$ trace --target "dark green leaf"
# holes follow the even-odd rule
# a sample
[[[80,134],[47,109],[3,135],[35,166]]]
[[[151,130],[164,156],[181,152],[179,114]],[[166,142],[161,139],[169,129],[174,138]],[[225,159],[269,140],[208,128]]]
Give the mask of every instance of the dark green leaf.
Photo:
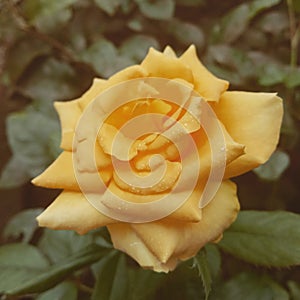
[[[77,289],[75,284],[71,282],[66,281],[45,292],[39,295],[36,299],[39,300],[67,300],[77,300],[77,293],[78,295]]]
[[[198,252],[198,253],[194,258],[194,266],[197,267],[199,274],[200,278],[201,277],[205,293],[205,300],[207,300],[209,296],[211,290],[212,280],[210,270],[207,259],[205,249],[203,249]]]
[[[14,288],[18,285],[21,285],[29,279],[41,274],[48,266],[49,264],[47,260],[38,249],[30,245],[21,243],[19,244],[8,244],[0,247],[0,292],[7,291]]]
[[[205,2],[205,0],[176,0],[176,4],[184,6],[200,6],[204,4]]]
[[[39,40],[35,39],[22,38],[18,40],[10,50],[6,58],[6,71],[11,82],[12,81],[16,81],[25,70],[28,65],[37,57],[44,54],[48,53],[50,49],[48,45],[44,43]]]
[[[294,281],[288,281],[287,284],[290,292],[291,298],[291,300],[296,300],[300,299],[300,287],[299,283],[298,283]]]
[[[92,244],[93,238],[91,234],[82,235],[78,235],[75,231],[59,230],[55,230],[45,229],[41,238],[38,245],[41,250],[50,258],[52,262],[56,263],[63,260],[76,253],[82,250],[86,247]],[[55,251],[52,250],[55,249]]]
[[[150,0],[135,0],[135,1],[139,7],[140,11],[146,16],[152,19],[156,19],[161,20],[169,19],[173,16],[175,7],[175,4],[173,0],[156,0],[152,1]]]
[[[216,278],[218,275],[221,269],[221,255],[219,250],[217,246],[213,244],[208,244],[205,246],[206,256],[206,257],[212,278]]]
[[[266,9],[278,4],[282,0],[255,0],[249,3],[244,3],[236,7],[232,10],[225,16],[222,18],[220,23],[213,28],[213,41],[218,42],[223,42],[230,43],[238,39],[246,29],[250,21],[259,13]]]
[[[288,70],[286,66],[276,63],[270,63],[263,65],[260,71],[258,81],[259,79],[259,84],[263,85],[264,86],[269,86],[277,84],[284,82],[286,77],[288,73]]]
[[[98,263],[98,265],[94,267],[94,271],[97,279],[92,297],[92,300],[104,299],[109,300],[123,300],[127,299],[128,291],[128,272],[125,255],[118,253],[117,255],[113,252],[111,252],[111,256],[107,257]]]
[[[252,300],[259,300],[257,299],[266,300],[289,300],[289,296],[285,289],[269,278],[265,276],[260,276],[257,274],[246,273],[242,273],[231,279],[226,283],[224,285],[217,294],[217,297],[215,297],[211,300],[231,300],[235,299]]]
[[[129,297],[127,297],[131,300],[137,300],[154,299],[153,296],[155,292],[163,283],[166,278],[166,275],[161,273],[157,273],[153,271],[141,269],[142,268],[136,268],[134,269],[129,269],[129,276],[130,282],[129,293]]]
[[[279,179],[282,174],[288,167],[290,163],[290,160],[288,154],[279,150],[277,150],[277,151],[273,153],[269,160],[264,164],[253,170],[261,179],[274,181],[278,179]]]
[[[201,28],[200,27],[190,23],[184,22],[177,20],[173,20],[175,21],[170,22],[170,24],[168,27],[168,31],[174,36],[176,40],[182,44],[183,46],[187,47],[192,44],[195,44],[195,47],[196,45],[199,52],[203,47],[205,43],[205,39],[204,34]]]
[[[239,213],[238,218],[228,230],[224,232],[223,238],[218,245],[225,251],[248,262],[258,265],[280,267],[284,267],[300,264],[300,242],[299,238],[300,230],[300,215],[288,212],[281,211],[271,212],[243,211]]]
[[[23,161],[15,155],[8,161],[8,162],[4,167],[0,175],[0,188],[3,189],[9,189],[18,187],[24,184],[29,180],[30,176],[27,169],[27,165],[23,163]]]
[[[89,48],[81,54],[82,59],[86,62],[90,64],[97,72],[100,76],[108,77],[127,66],[133,63],[128,57],[119,56],[118,52],[115,46],[109,40],[101,39],[96,42]]]
[[[80,89],[80,85],[78,81],[77,75],[74,69],[69,65],[64,62],[58,60],[54,58],[48,58],[39,63],[39,67],[35,69],[30,75],[23,79],[20,85],[24,94],[30,98],[51,103],[50,101],[57,100],[68,100],[73,98],[77,96],[77,94]]]
[[[61,11],[63,9],[69,7],[78,1],[79,0],[63,0],[57,1],[35,0],[27,0],[22,3],[22,8],[25,15],[30,21],[33,25],[39,19],[44,17],[45,16],[54,15]]]
[[[6,225],[4,229],[3,234],[4,238],[17,238],[22,237],[22,242],[27,243],[30,241],[37,227],[37,223],[35,219],[42,211],[42,209],[40,208],[36,208],[34,209],[30,209],[24,210],[15,215]]]
[[[33,278],[28,278],[28,280],[17,285],[15,284],[13,285],[15,286],[5,290],[5,294],[18,295],[29,293],[38,293],[46,290],[53,287],[75,271],[80,269],[85,266],[87,266],[97,261],[108,254],[108,250],[104,250],[100,247],[95,245],[91,245],[71,256],[63,261],[56,264],[44,270],[42,274]]]
[[[120,5],[123,2],[120,0],[94,0],[94,1],[98,7],[99,7],[109,15],[112,16],[114,15],[117,9]]]
[[[143,35],[135,35],[130,38],[124,41],[119,50],[120,50],[120,54],[124,56],[127,56],[132,59],[138,63],[144,58],[148,51],[150,47],[155,47],[153,48],[159,49],[159,44],[156,39],[153,38],[149,36]]]
[[[44,170],[53,160],[56,157],[52,157],[49,151],[49,148],[54,146],[49,144],[52,134],[57,134],[59,131],[59,122],[37,111],[32,107],[29,106],[27,109],[21,112],[11,114],[7,119],[7,133],[9,144],[15,157],[20,161],[22,165],[26,167],[26,171],[28,175],[28,178],[33,177]],[[13,182],[14,177],[10,178]],[[57,149],[58,145],[56,145]],[[16,174],[17,178],[18,174]]]
[[[250,12],[250,18],[252,18],[256,16],[258,14],[264,10],[272,7],[279,4],[282,1],[280,0],[254,0],[249,4]]]
[[[296,67],[298,68],[292,68],[288,73],[287,77],[285,79],[285,83],[288,88],[297,88],[295,87],[300,86],[300,67]]]

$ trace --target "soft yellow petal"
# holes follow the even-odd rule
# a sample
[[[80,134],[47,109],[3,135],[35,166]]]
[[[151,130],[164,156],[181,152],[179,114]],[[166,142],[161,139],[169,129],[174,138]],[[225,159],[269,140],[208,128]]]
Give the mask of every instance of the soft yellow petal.
[[[195,90],[208,101],[218,101],[222,93],[228,89],[229,84],[227,81],[220,79],[216,77],[206,69],[197,56],[196,49],[194,45],[193,45],[188,48],[188,50],[178,59],[183,63],[188,66],[192,70],[194,79]]]
[[[138,173],[134,173],[139,183],[143,182],[143,187],[141,188],[130,180],[130,176],[133,170],[128,168],[118,171],[122,171],[121,176],[126,180],[128,180],[128,183],[123,180],[114,171],[113,177],[117,185],[122,189],[129,192],[140,195],[153,194],[165,192],[171,189],[175,184],[182,170],[181,163],[175,162],[165,161],[166,165],[165,172],[164,172],[164,166],[160,164],[157,168],[153,168],[150,174],[148,172],[144,174]],[[148,184],[147,177],[146,176],[151,174],[152,180],[154,175],[156,184]],[[153,174],[157,170],[157,175]]]
[[[120,71],[112,76],[107,80],[104,80],[100,79],[94,80],[93,84],[89,90],[81,97],[80,101],[80,105],[82,109],[83,109],[102,92],[119,83],[121,83],[127,80],[138,78],[145,77],[147,76],[147,72],[140,66],[139,65],[135,65],[124,69]]]
[[[164,55],[174,58],[177,58],[177,56],[173,49],[169,46],[166,46],[166,47],[163,52]]]
[[[130,225],[124,223],[122,224],[112,224],[107,226],[109,231],[115,248],[120,250],[126,253],[138,262],[143,268],[147,268],[152,269],[158,272],[168,272],[169,270],[173,270],[176,266],[176,260],[167,264],[162,264],[148,249],[137,235],[132,229]]]
[[[59,156],[44,172],[32,180],[32,183],[38,186],[47,187],[47,188],[64,189],[75,191],[80,191],[73,165],[73,153],[71,152],[63,151]],[[80,182],[81,186],[85,188],[85,191],[94,191],[98,190],[99,181],[101,180],[98,172],[93,173],[87,172],[82,172],[81,175],[81,180]],[[112,170],[108,168],[101,170],[101,177],[103,182],[107,183],[111,178],[112,174]]]
[[[82,95],[80,99],[78,99],[81,109],[84,110],[87,105],[98,96],[101,92],[105,90],[107,85],[107,80],[102,79],[98,78],[95,78],[90,88]]]
[[[168,219],[187,222],[198,222],[201,218],[201,212],[198,208],[199,197],[197,193],[193,193],[190,199],[185,202],[181,207],[167,217]],[[109,185],[109,189],[112,193],[116,195],[125,201],[136,203],[149,203],[160,199],[169,194],[167,193],[141,195],[132,193],[119,188],[117,184],[112,180]],[[109,203],[109,196],[105,192],[101,197],[103,203]],[[178,193],[178,197],[180,197],[182,193]]]
[[[90,230],[98,228],[102,226],[116,222],[116,221],[102,214],[91,205],[87,200],[82,193],[68,191],[64,191],[56,198],[52,204],[45,209],[37,218],[39,226],[46,227],[53,229],[66,230],[75,230],[80,234],[84,234]]]
[[[236,186],[231,182],[228,181],[223,183],[212,201],[203,209],[203,213],[201,221],[195,223],[168,221],[163,220],[145,224],[131,224],[131,228],[135,231],[136,235],[128,228],[126,236],[122,230],[124,224],[109,226],[113,242],[115,247],[131,255],[140,265],[165,272],[174,269],[174,264],[180,260],[185,260],[193,256],[207,243],[211,241],[215,241],[222,233],[235,219],[239,209],[239,205],[236,194]],[[137,255],[143,253],[152,254],[151,259],[145,262],[142,255]],[[134,240],[128,241],[128,235],[135,236]],[[133,241],[138,241],[136,245],[132,245]],[[160,263],[160,269],[157,261],[157,259]],[[152,259],[152,265],[149,265]],[[132,246],[135,248],[133,252]]]
[[[267,161],[275,149],[278,142],[283,112],[282,101],[276,94],[270,93],[236,92],[227,92],[222,95],[220,102],[215,107],[215,111],[221,121],[225,126],[232,138],[239,143],[245,145],[245,154],[232,162],[228,167],[226,171],[226,176],[231,177],[239,175],[248,171]]]
[[[72,151],[73,139],[76,125],[81,116],[82,112],[79,105],[79,101],[77,100],[73,100],[75,101],[61,102],[55,102],[54,104],[55,108],[58,113],[61,125],[61,143],[60,147],[65,150],[70,151]]]
[[[159,77],[172,79],[176,78],[180,78],[185,80],[193,84],[193,74],[189,66],[187,66],[178,59],[168,55],[166,55],[158,51],[153,48],[150,48],[149,52],[141,64],[141,65],[149,74],[149,76]]]
[[[224,167],[229,165],[232,161],[245,154],[244,150],[245,146],[234,141],[225,128],[222,123],[218,122],[219,125],[218,130],[218,134],[214,134],[208,139],[204,131],[198,132],[193,135],[196,144],[198,148],[198,153],[200,161],[200,178],[202,179],[207,178],[211,170],[212,166],[216,168],[222,168],[223,162],[224,164],[223,158],[225,161]],[[219,141],[220,145],[220,149],[214,149],[216,157],[214,157],[214,161],[212,161],[212,145],[215,141],[213,140],[220,135],[221,134],[224,139],[225,144]]]

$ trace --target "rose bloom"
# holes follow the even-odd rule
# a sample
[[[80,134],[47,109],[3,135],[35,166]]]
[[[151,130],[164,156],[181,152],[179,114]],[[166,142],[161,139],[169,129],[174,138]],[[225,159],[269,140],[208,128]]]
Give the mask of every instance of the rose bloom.
[[[89,90],[78,99],[72,101],[55,103],[55,107],[59,115],[62,128],[61,154],[44,172],[33,180],[34,184],[41,187],[64,189],[54,201],[37,219],[40,226],[56,229],[69,229],[84,234],[93,229],[107,225],[114,247],[126,253],[138,262],[140,266],[159,272],[167,272],[174,269],[179,262],[192,258],[207,242],[216,242],[222,238],[222,233],[235,219],[239,210],[236,185],[229,179],[244,173],[266,162],[276,147],[278,141],[283,111],[281,99],[273,93],[267,93],[236,91],[227,91],[229,83],[216,77],[207,70],[198,59],[195,48],[192,44],[179,58],[169,46],[162,53],[151,48],[141,64],[129,67],[106,79],[95,79]],[[180,178],[182,167],[182,158],[176,145],[161,134],[156,133],[140,136],[131,146],[128,157],[131,168],[141,179],[153,171],[149,162],[152,154],[160,154],[166,162],[165,172],[161,179],[163,183],[144,188],[131,186],[119,177],[111,158],[118,160],[123,146],[122,141],[116,144],[114,150],[112,145],[118,131],[129,119],[153,113],[173,118],[180,122],[194,142],[201,161],[199,174],[191,160],[188,167],[190,176],[197,176],[197,182],[186,201],[177,209],[164,217],[144,222],[134,222],[135,218],[139,219],[139,211],[127,212],[132,222],[120,220],[98,210],[87,200],[87,194],[97,194],[99,201],[110,202],[106,192],[100,193],[97,188],[100,176],[107,189],[125,201],[133,203],[149,203],[169,194]],[[152,77],[168,79],[192,88],[211,109],[215,114],[224,139],[225,169],[219,186],[213,198],[203,207],[199,208],[199,202],[212,167],[211,147],[210,143],[213,137],[207,136],[198,120],[171,101],[150,98],[136,99],[117,108],[106,118],[96,135],[96,141],[90,143],[94,153],[93,158],[82,145],[89,142],[89,129],[97,118],[97,110],[93,111],[94,116],[79,135],[77,126],[80,119],[99,94],[131,79]],[[145,211],[151,217],[153,211]],[[190,155],[188,151],[183,155]],[[140,214],[146,213],[141,210]]]

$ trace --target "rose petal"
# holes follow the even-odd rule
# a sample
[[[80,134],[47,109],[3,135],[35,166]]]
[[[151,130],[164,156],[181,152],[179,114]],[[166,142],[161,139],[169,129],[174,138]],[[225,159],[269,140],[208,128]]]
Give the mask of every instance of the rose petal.
[[[149,74],[149,76],[168,78],[171,79],[176,78],[180,78],[185,80],[193,84],[193,74],[189,66],[187,66],[178,59],[162,53],[152,48],[150,48],[149,52],[141,64],[141,65]]]
[[[139,182],[143,181],[143,189],[130,180],[130,176],[133,171],[131,167],[130,169],[127,168],[123,170],[118,169],[119,173],[121,170],[122,178],[129,180],[125,183],[117,174],[116,172],[113,173],[113,177],[117,185],[122,189],[129,192],[140,195],[155,194],[164,192],[172,188],[175,184],[182,170],[181,163],[175,162],[165,161],[166,164],[165,173],[161,174],[163,170],[163,166],[159,166],[151,171],[152,173],[156,169],[161,177],[155,176],[155,180],[156,184],[152,185],[147,183],[147,177],[143,177],[143,175],[151,175],[146,173],[146,174],[135,173],[136,177]]]
[[[177,58],[177,56],[173,49],[169,46],[166,46],[163,52],[164,55],[174,58]]]
[[[108,225],[107,227],[109,231],[112,238],[113,242],[115,248],[125,252],[139,262],[140,265],[145,268],[150,268],[158,272],[168,272],[169,270],[173,270],[176,266],[176,260],[165,265],[160,262],[149,250],[144,244],[134,231],[132,230],[130,225],[125,223],[121,224],[116,224]]]
[[[102,214],[97,210],[87,201],[85,197],[82,193],[67,191],[63,191],[37,218],[39,226],[43,227],[47,227],[52,229],[67,230],[76,230],[79,234],[83,234],[91,230],[116,222],[116,221]]]
[[[203,209],[203,213],[201,221],[197,223],[176,222],[164,220],[145,224],[131,224],[131,227],[137,235],[139,239],[143,244],[139,242],[135,247],[135,252],[132,251],[132,247],[126,238],[118,231],[122,229],[123,224],[118,227],[114,225],[109,227],[112,239],[115,247],[129,254],[139,263],[144,266],[158,270],[157,261],[152,259],[153,265],[146,264],[140,256],[136,255],[140,250],[143,253],[152,253],[161,262],[161,271],[165,272],[174,268],[174,261],[185,260],[193,256],[207,243],[217,239],[220,235],[235,219],[239,209],[239,205],[236,194],[236,185],[229,181],[222,183],[221,187],[212,201]],[[170,263],[172,268],[167,269]],[[115,228],[112,232],[111,228]]]
[[[228,89],[229,83],[226,81],[218,78],[208,71],[200,61],[197,55],[195,46],[192,45],[183,53],[179,60],[191,69],[193,73],[195,89],[202,96],[209,101],[218,101],[222,93]]]
[[[201,211],[198,206],[199,199],[199,195],[195,191],[191,196],[182,206],[167,217],[169,219],[170,219],[188,222],[198,222],[201,218]],[[125,201],[136,203],[149,203],[160,199],[168,195],[168,193],[152,194],[142,196],[134,193],[128,192],[119,188],[113,180],[109,183],[109,189],[112,193],[116,195]],[[103,203],[109,203],[110,196],[105,192],[101,197]],[[131,215],[132,219],[139,216]],[[178,197],[182,196],[179,192]]]
[[[275,149],[278,142],[282,117],[283,113],[282,100],[273,93],[232,92],[227,92],[222,95],[220,102],[215,107],[215,111],[218,117],[234,140],[239,143],[245,145],[245,154],[234,161],[227,167],[226,174],[227,178],[239,175],[252,169],[265,162],[270,156]]]
[[[60,147],[65,150],[70,151],[72,151],[72,147],[74,135],[75,128],[78,121],[82,113],[81,109],[80,108],[78,99],[73,101],[63,102],[55,102],[54,104],[55,108],[58,113],[61,125],[61,132],[62,130],[61,138],[61,142]]]
[[[92,86],[90,88],[79,100],[81,108],[85,109],[89,103],[94,100],[97,96],[105,90],[119,83],[123,82],[127,80],[138,78],[145,77],[147,76],[147,72],[140,66],[139,65],[136,65],[125,68],[112,76],[107,80],[99,79],[95,79]]]
[[[73,153],[71,152],[63,151],[59,156],[44,172],[32,180],[32,183],[38,186],[47,187],[47,188],[64,189],[75,191],[80,191],[73,164]],[[87,172],[80,173],[81,177],[80,181],[81,187],[84,187],[85,191],[96,191],[100,180],[100,176],[98,172],[91,173]],[[104,183],[107,183],[111,179],[112,175],[112,171],[109,167],[105,169],[101,170],[101,177]]]

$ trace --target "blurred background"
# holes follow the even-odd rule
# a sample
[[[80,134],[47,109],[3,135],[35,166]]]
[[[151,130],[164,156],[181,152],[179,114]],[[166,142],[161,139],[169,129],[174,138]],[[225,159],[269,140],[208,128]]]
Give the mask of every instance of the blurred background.
[[[15,215],[25,211],[32,213],[27,216],[28,220],[51,202],[59,191],[41,189],[31,185],[30,180],[48,166],[59,155],[60,129],[58,119],[53,107],[53,102],[74,99],[87,90],[95,77],[106,78],[124,67],[141,62],[150,46],[160,50],[170,44],[179,56],[190,44],[195,44],[201,60],[214,74],[229,81],[231,90],[277,92],[284,100],[285,111],[279,147],[266,165],[235,179],[239,187],[239,197],[242,209],[269,210],[285,210],[300,213],[300,144],[299,140],[300,118],[300,68],[299,64],[300,48],[300,0],[254,0],[248,1],[232,0],[228,1],[206,0],[0,0],[0,202],[0,212],[1,244],[18,240],[24,232],[20,228],[4,227]],[[295,269],[275,272],[275,276],[284,284],[290,280],[300,281],[300,271]],[[234,264],[229,258],[223,261],[225,273],[231,273],[232,269],[247,268],[242,264]]]

